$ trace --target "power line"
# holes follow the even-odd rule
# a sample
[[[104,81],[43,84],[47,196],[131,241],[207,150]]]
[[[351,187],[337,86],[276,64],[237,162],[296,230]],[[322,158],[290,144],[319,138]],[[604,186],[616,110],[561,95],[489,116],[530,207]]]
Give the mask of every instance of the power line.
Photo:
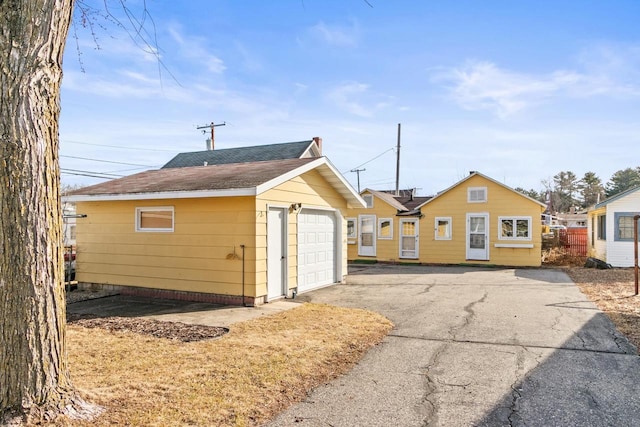
[[[65,155],[60,155],[60,157],[76,159],[92,161],[97,162],[126,165],[133,166],[147,167],[151,168],[157,166],[146,165],[131,163],[112,161],[96,159],[82,157]]]
[[[123,175],[119,175],[108,173],[95,172],[91,171],[72,169],[64,168],[60,168],[60,171],[64,173],[75,174],[73,173],[80,174],[102,175],[98,177],[106,177],[107,179],[118,178],[123,177]]]
[[[112,148],[133,150],[146,151],[169,152],[175,152],[175,150],[163,149],[142,148],[134,147],[126,147],[109,145],[83,142],[68,140],[63,140],[62,143],[68,143],[84,145],[96,146]]]
[[[113,173],[126,172],[135,171],[143,169],[146,169],[146,167],[140,167],[136,168],[131,168],[114,170],[110,170],[105,172],[106,173]]]
[[[97,178],[102,179],[109,180],[113,179],[112,177],[108,177],[95,175],[88,173],[75,173],[71,172],[61,171],[61,174],[67,175],[82,176]]]
[[[354,170],[358,169],[363,166],[377,159],[383,155],[390,151],[392,151],[396,148],[394,147],[392,147],[379,154],[373,158],[355,167],[348,170],[343,171],[342,174],[343,174],[352,170]]]

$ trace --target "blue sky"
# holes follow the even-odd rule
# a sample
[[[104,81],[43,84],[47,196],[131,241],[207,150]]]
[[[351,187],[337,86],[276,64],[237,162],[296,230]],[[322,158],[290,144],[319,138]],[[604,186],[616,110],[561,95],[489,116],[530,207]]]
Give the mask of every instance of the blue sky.
[[[196,1],[146,1],[154,26],[145,26],[157,40],[158,56],[151,53],[128,33],[111,25],[106,32],[97,28],[97,45],[86,27],[72,29],[65,52],[60,134],[62,183],[85,186],[105,180],[67,173],[85,171],[124,175],[160,167],[179,152],[204,150],[206,135],[195,128],[212,122],[227,124],[216,128],[216,149],[323,138],[324,153],[355,187],[355,168],[367,169],[360,174],[361,188],[395,189],[397,124],[402,123],[400,186],[428,196],[444,189],[476,170],[512,187],[542,190],[541,181],[567,169],[580,177],[594,171],[605,184],[616,170],[640,166],[640,1],[399,1],[362,0]],[[133,13],[141,17],[141,1],[127,1]]]

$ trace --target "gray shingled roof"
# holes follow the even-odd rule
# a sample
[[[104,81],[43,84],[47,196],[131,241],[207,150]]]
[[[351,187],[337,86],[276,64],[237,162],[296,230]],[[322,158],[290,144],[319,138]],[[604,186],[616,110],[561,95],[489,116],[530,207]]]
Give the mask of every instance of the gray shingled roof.
[[[309,148],[311,144],[315,144],[313,140],[304,141],[235,148],[180,153],[163,166],[162,169],[171,168],[177,168],[197,166],[210,165],[215,165],[289,159],[296,159],[301,157]]]
[[[381,191],[368,189],[366,190],[380,198],[399,211],[412,212],[418,206],[431,199],[431,196],[412,196],[413,190],[400,190],[400,196],[395,196],[393,190]]]
[[[242,189],[254,187],[269,181],[312,161],[317,160],[316,158],[305,158],[303,159],[292,159],[247,163],[163,169],[147,171],[95,185],[86,187],[70,192],[68,196],[91,195],[105,195],[196,191],[238,189]]]

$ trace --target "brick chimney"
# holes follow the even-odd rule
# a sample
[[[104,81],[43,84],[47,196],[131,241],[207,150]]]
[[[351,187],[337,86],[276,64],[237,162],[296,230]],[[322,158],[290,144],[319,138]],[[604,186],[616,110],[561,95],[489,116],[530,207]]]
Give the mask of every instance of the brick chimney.
[[[313,137],[312,139],[316,144],[318,148],[318,150],[320,154],[321,157],[322,155],[322,138],[320,137]]]

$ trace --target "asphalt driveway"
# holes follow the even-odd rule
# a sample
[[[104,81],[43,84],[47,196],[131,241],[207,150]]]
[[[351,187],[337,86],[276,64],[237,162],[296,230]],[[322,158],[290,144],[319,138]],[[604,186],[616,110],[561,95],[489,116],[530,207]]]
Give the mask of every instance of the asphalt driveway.
[[[458,267],[364,266],[350,269],[348,284],[326,288],[298,296],[301,300],[368,309],[381,313],[393,321],[396,327],[382,344],[370,351],[350,373],[312,392],[304,402],[295,405],[275,419],[270,426],[568,426],[640,426],[640,357],[604,314],[579,291],[566,274],[558,270],[532,269],[478,269]]]

